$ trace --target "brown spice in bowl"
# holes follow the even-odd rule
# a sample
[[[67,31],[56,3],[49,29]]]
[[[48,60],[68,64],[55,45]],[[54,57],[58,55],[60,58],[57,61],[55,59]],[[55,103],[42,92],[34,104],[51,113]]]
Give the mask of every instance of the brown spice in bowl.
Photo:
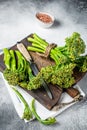
[[[53,21],[52,19],[49,15],[41,13],[37,13],[36,16],[40,21],[47,23],[49,23]]]

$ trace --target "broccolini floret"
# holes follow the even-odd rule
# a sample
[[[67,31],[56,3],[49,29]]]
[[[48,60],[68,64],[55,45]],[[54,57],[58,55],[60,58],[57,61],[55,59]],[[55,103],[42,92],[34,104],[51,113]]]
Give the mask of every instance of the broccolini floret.
[[[24,71],[16,72],[14,72],[6,68],[3,72],[3,74],[5,78],[8,82],[10,85],[14,85],[14,86],[19,84],[21,82],[28,79],[27,78],[26,76],[27,76]]]
[[[42,85],[41,76],[38,72],[38,75],[35,77],[34,77],[28,82],[27,87],[28,90],[31,90],[40,88]]]

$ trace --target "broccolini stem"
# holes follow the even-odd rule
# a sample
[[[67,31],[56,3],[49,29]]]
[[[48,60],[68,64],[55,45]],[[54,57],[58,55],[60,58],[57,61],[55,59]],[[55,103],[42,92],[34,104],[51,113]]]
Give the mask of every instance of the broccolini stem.
[[[25,119],[30,120],[32,117],[32,113],[30,109],[28,104],[22,95],[18,90],[13,87],[12,88],[15,92],[18,97],[20,98],[23,103],[25,107],[23,115],[23,119]]]
[[[34,39],[36,39],[38,41],[42,44],[46,46],[49,44],[35,33],[33,35]]]
[[[28,105],[26,101],[22,95],[18,90],[13,87],[12,88],[21,100],[25,106],[29,106]]]
[[[57,65],[59,63],[57,53],[53,48],[50,53],[50,57],[56,62]]]
[[[38,44],[40,43],[37,41],[37,40],[30,37],[26,39],[30,42],[32,42]]]
[[[8,69],[10,69],[11,65],[10,67],[10,62],[11,56],[8,49],[6,48],[3,49],[4,53],[4,61],[7,68]]]
[[[34,105],[35,101],[35,99],[33,99],[31,103],[31,108],[32,112],[38,121],[43,124],[48,125],[54,124],[56,121],[56,119],[51,117],[47,119],[43,120],[41,119],[37,113]]]
[[[28,62],[27,63],[27,67],[28,65],[27,69],[29,77],[29,81],[30,80],[35,76],[32,74],[32,71]]]
[[[28,46],[27,48],[29,51],[33,51],[43,53],[44,53],[46,52],[38,48],[32,46]]]
[[[15,51],[18,58],[18,65],[17,68],[18,66],[17,70],[20,71],[25,70],[26,66],[26,61],[20,52],[16,50],[17,51]]]
[[[36,39],[29,37],[27,40],[30,42],[34,43],[35,46],[36,44],[38,48],[41,48],[46,49],[46,46],[48,46],[44,44],[40,41],[39,41]]]
[[[10,60],[11,64],[11,70],[14,71],[16,70],[16,62],[15,55],[13,50],[8,51],[10,52],[11,56],[11,62]]]
[[[35,47],[36,47],[40,49],[44,50],[45,48],[35,43],[32,43],[32,46]]]

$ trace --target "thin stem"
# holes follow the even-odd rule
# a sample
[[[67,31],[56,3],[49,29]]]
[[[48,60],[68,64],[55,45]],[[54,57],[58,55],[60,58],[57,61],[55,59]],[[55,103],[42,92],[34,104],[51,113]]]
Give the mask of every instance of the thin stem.
[[[48,44],[45,40],[40,37],[35,33],[34,32],[33,36],[36,40],[40,42],[46,46],[48,45]]]
[[[37,45],[39,49],[41,47],[45,49],[46,49],[46,46],[48,46],[44,44],[40,41],[39,41],[36,39],[30,37],[27,39],[30,43],[31,42]]]
[[[43,50],[45,49],[41,46],[35,43],[32,43],[32,46]]]
[[[45,51],[38,48],[32,47],[33,46],[28,46],[27,48],[28,50],[38,52],[45,53]]]

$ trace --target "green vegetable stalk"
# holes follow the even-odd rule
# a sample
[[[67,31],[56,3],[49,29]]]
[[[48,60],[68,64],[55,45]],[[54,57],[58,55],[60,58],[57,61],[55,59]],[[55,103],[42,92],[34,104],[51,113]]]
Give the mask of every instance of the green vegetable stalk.
[[[12,87],[12,88],[16,94],[20,99],[23,103],[25,108],[24,109],[23,115],[22,118],[23,119],[29,120],[32,119],[33,116],[28,104],[20,92],[16,89]]]
[[[15,54],[13,50],[8,51],[10,52],[11,58],[10,62],[11,66],[10,70],[11,68],[11,71],[15,72],[13,71],[16,71],[16,61]]]
[[[51,117],[45,120],[41,119],[37,113],[34,105],[35,101],[35,99],[33,99],[31,103],[31,110],[33,114],[39,122],[45,125],[50,125],[56,123],[56,119]]]
[[[72,61],[72,62],[76,60],[76,58],[85,52],[85,47],[86,47],[84,42],[80,36],[80,34],[76,32],[75,31],[72,35],[72,36],[66,38],[65,41],[65,46],[59,47],[58,46],[52,49],[51,48],[50,54],[49,54],[52,59],[54,60],[57,65]],[[45,53],[46,49],[49,44],[44,40],[41,38],[35,33],[33,34],[33,38],[29,37],[27,40],[32,43],[32,46],[28,46],[28,50],[33,51],[39,52],[41,53]]]
[[[24,57],[22,55],[18,50],[15,50],[16,55],[18,60],[18,64],[16,61],[17,66],[17,70],[20,71],[25,71],[26,67],[26,61]]]
[[[4,61],[7,68],[10,69],[11,65],[10,67],[10,62],[11,58],[9,50],[6,48],[5,47],[3,51],[4,53]]]

